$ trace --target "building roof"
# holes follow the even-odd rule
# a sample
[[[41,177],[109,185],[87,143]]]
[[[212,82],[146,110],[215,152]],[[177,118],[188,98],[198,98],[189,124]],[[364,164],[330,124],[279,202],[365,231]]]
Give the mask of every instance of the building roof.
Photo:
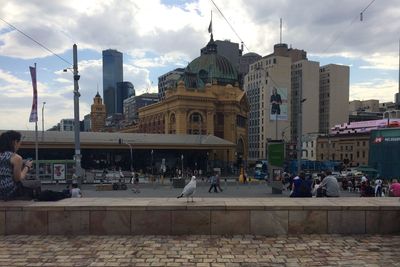
[[[187,67],[183,76],[185,83],[186,88],[204,88],[207,83],[213,83],[215,80],[217,84],[224,85],[230,84],[234,85],[238,80],[238,75],[237,71],[233,66],[228,59],[223,56],[217,54],[217,50],[216,46],[215,41],[211,38],[203,54],[192,61]]]
[[[232,147],[237,145],[224,139],[211,135],[194,135],[172,134],[155,134],[133,133],[125,133],[115,132],[111,133],[105,132],[80,132],[80,140],[81,144],[102,144],[106,145],[113,144],[119,144],[119,139],[124,144],[151,146],[157,145],[164,146],[169,146],[173,145],[180,146],[217,146]],[[72,131],[63,132],[53,131],[46,131],[44,134],[44,142],[55,144],[63,144],[74,143],[74,132]],[[30,143],[35,143],[35,131],[20,131],[23,137],[23,142]],[[41,133],[39,133],[39,143],[41,140]],[[5,130],[0,130],[1,134]]]
[[[261,58],[262,56],[258,54],[253,52],[250,52],[245,54],[241,57],[257,57]]]

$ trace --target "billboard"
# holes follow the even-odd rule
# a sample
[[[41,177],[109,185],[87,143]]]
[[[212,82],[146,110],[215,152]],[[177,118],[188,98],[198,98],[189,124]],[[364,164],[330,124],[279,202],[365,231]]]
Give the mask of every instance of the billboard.
[[[54,170],[53,175],[55,180],[60,180],[65,179],[65,165],[63,164],[55,164],[57,163],[53,164],[53,172]]]
[[[275,166],[282,167],[284,162],[284,143],[271,143],[269,144],[268,145],[268,162],[271,164],[269,165]]]
[[[287,88],[285,88],[271,87],[270,96],[270,120],[288,120],[288,92]]]

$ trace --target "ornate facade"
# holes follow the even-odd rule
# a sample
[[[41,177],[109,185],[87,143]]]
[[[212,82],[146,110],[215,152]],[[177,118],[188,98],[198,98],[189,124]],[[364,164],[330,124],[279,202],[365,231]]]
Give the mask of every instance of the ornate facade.
[[[106,111],[105,105],[102,103],[102,99],[98,92],[97,93],[93,100],[94,101],[92,105],[91,106],[91,131],[96,132],[102,131],[105,128]]]
[[[181,134],[188,134],[199,135],[199,142],[208,135],[214,135],[236,144],[236,149],[224,151],[215,151],[209,158],[233,162],[239,159],[247,159],[247,117],[249,106],[245,92],[239,88],[237,71],[225,57],[215,54],[215,42],[211,39],[207,46],[207,52],[191,62],[185,70],[184,74],[175,88],[167,90],[165,99],[161,102],[139,109],[139,132],[146,133]]]

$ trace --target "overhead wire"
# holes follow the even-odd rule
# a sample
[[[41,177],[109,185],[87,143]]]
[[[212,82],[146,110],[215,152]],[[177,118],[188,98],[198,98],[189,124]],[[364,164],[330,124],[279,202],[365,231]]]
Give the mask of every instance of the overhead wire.
[[[362,22],[363,14],[376,0],[372,0],[360,13],[361,14],[357,14],[354,18],[350,23],[350,24],[341,30],[336,36],[333,40],[323,51],[323,53],[324,53],[334,45],[336,41],[340,38],[345,31],[358,20],[360,19]]]
[[[2,18],[0,16],[0,20],[2,21],[20,33],[46,50],[71,66],[74,65],[67,60],[62,57],[54,52],[38,41],[36,40],[32,37],[25,33],[24,32]]]
[[[235,34],[247,50],[250,51],[249,49],[244,42],[240,37],[238,33],[235,30],[231,24],[228,20],[224,15],[220,9],[213,0],[210,0],[221,15],[230,27],[231,29]]]

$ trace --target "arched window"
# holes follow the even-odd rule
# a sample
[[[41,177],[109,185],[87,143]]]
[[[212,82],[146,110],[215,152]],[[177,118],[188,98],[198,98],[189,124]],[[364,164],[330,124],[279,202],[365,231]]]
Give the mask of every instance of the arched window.
[[[204,124],[203,118],[201,114],[197,112],[193,112],[189,117],[189,120],[187,132],[189,134],[203,134],[205,133],[203,129],[204,129],[205,125]]]

